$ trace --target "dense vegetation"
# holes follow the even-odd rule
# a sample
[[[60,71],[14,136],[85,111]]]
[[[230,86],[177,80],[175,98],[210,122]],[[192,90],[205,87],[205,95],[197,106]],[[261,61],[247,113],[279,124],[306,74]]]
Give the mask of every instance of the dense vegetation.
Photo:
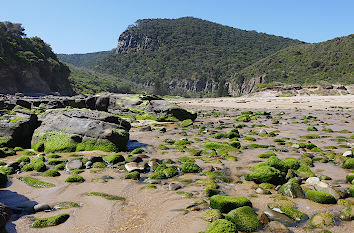
[[[309,44],[286,38],[249,31],[242,30],[191,17],[186,17],[177,19],[149,19],[139,20],[120,35],[117,50],[85,54],[59,55],[60,59],[77,66],[95,71],[90,73],[80,71],[73,69],[71,81],[78,92],[90,93],[108,91],[121,93],[138,91],[149,92],[162,95],[166,94],[190,96],[221,96],[230,94],[226,85],[231,81],[232,89],[238,89],[250,78],[263,76],[261,82],[270,83],[276,82],[307,85],[318,84],[323,82],[332,83],[350,84],[354,83],[353,60],[353,35],[343,37],[320,43]],[[253,90],[245,88],[245,92]]]
[[[88,70],[83,68],[79,68],[69,64],[69,67],[71,71],[70,75],[69,80],[75,92],[79,93],[88,94],[94,94],[103,92],[122,93],[135,93],[135,87],[131,83],[123,81],[114,76],[95,72],[91,70]]]
[[[354,69],[353,65],[354,57],[353,51],[354,47],[354,34],[345,37],[341,37],[320,43],[308,44],[303,44],[287,47],[259,61],[237,73],[234,77],[236,81],[241,82],[252,77],[264,75],[266,83],[279,82],[290,84],[317,84],[321,82],[331,83],[354,84]]]
[[[0,22],[0,63],[11,66],[15,66],[19,69],[30,67],[48,68],[51,70],[55,70],[68,73],[69,70],[64,64],[60,63],[55,53],[52,52],[51,47],[38,37],[29,38],[25,37],[24,29],[20,24],[8,22]]]
[[[63,61],[79,66],[91,68],[98,72],[111,74],[125,80],[129,80],[138,83],[155,83],[155,92],[166,94],[166,85],[172,80],[196,80],[204,83],[210,80],[221,83],[228,76],[231,70],[237,71],[283,48],[300,42],[291,39],[249,31],[242,30],[191,17],[175,19],[152,19],[138,20],[135,25],[130,26],[120,37],[117,53],[110,52],[82,55],[59,55]],[[93,59],[97,59],[97,63],[92,65]]]
[[[58,60],[57,56],[51,49],[51,47],[38,37],[29,38],[25,36],[24,29],[21,24],[6,22],[0,22],[0,70],[2,71],[0,74],[0,93],[15,94],[16,92],[31,93],[40,93],[47,94],[55,92],[65,95],[70,95],[74,94],[67,79],[70,73],[69,68]]]

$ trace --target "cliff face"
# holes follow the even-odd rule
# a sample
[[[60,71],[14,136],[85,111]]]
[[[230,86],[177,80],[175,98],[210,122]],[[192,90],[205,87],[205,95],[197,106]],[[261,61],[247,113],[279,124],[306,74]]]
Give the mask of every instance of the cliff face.
[[[58,60],[57,56],[52,51],[49,45],[37,37],[31,38],[27,38],[23,32],[24,30],[20,24],[15,24],[8,22],[0,22],[0,93],[5,94],[14,94],[19,92],[30,95],[57,94],[70,96],[75,94],[71,87],[68,79],[70,72],[69,68]]]
[[[152,39],[145,35],[139,34],[133,34],[128,31],[124,31],[120,36],[118,40],[118,45],[116,50],[116,54],[122,54],[135,53],[140,51],[144,49],[145,50],[154,50],[158,48],[158,43]]]
[[[27,95],[55,94],[71,96],[75,94],[71,87],[69,82],[68,77],[70,73],[69,69],[63,68],[57,71],[53,71],[49,69],[45,69],[37,67],[33,67],[22,69],[18,67],[11,67],[6,64],[0,60],[0,93],[4,94],[8,94],[23,93]]]

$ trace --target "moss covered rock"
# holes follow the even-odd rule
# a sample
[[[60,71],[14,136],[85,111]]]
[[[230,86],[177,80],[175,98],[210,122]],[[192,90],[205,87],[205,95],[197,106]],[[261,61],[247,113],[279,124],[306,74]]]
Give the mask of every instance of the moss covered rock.
[[[244,232],[252,232],[256,231],[262,227],[262,224],[258,218],[257,214],[255,212],[251,207],[247,206],[243,206],[243,207],[238,208],[231,211],[226,215],[226,220],[228,220],[232,222],[236,225],[237,230]]]
[[[311,190],[309,190],[305,193],[305,197],[308,199],[318,203],[327,204],[336,204],[337,202],[334,196],[330,194],[323,192]]]
[[[181,171],[185,173],[196,173],[201,171],[201,169],[196,163],[190,162],[186,162],[182,164]]]
[[[351,197],[354,197],[354,184],[348,189],[350,190],[348,190]]]
[[[106,152],[125,150],[129,137],[130,124],[126,121],[112,114],[97,111],[73,109],[57,109],[53,110],[48,110],[40,116],[42,123],[40,127],[35,130],[32,139],[32,148],[38,151],[53,152],[65,152],[82,151],[95,150],[108,151]]]
[[[49,177],[53,177],[60,176],[60,172],[59,174],[58,170],[54,169],[50,169],[48,170],[42,173],[44,174],[41,175]]]
[[[24,171],[33,171],[42,172],[46,170],[47,169],[45,164],[44,162],[44,158],[42,157],[33,157],[30,161],[30,163],[23,166],[22,169]]]
[[[203,214],[202,219],[209,222],[212,222],[218,219],[221,219],[222,218],[222,214],[221,214],[220,210],[216,209],[211,209],[207,211]]]
[[[328,213],[319,213],[317,214],[316,214],[312,217],[310,222],[312,226],[316,227],[317,228],[325,228],[330,227],[334,225],[334,216],[332,214]]]
[[[68,177],[65,181],[65,182],[72,183],[81,183],[85,181],[85,180],[82,176],[75,174],[77,175],[72,175]]]
[[[350,158],[346,160],[343,164],[343,168],[348,169],[354,169],[354,158]]]
[[[178,172],[177,167],[170,167],[163,170],[163,171],[166,177],[166,178],[170,178],[174,177],[178,175]]]
[[[124,179],[128,179],[139,180],[140,178],[140,173],[137,171],[132,171],[134,172],[129,172],[124,175],[123,177]]]
[[[249,206],[252,207],[252,205],[251,201],[244,197],[240,196],[231,196],[219,195],[215,195],[210,198],[210,208],[217,209],[218,209],[223,213],[227,213],[232,210],[237,208],[245,206]]]
[[[54,226],[64,223],[70,216],[69,214],[61,214],[54,216],[45,218],[37,219],[32,223],[32,227],[37,228],[42,228]]]
[[[187,127],[193,125],[193,120],[189,119],[185,119],[187,120],[182,121],[180,125],[182,127]]]
[[[269,183],[277,185],[285,182],[284,174],[283,174],[277,169],[276,168],[265,165],[261,166],[260,166],[253,169],[252,173],[249,174],[245,176],[246,180],[252,180],[257,183]]]
[[[238,232],[235,224],[227,220],[223,219],[218,219],[209,224],[205,232],[206,233],[236,233]]]
[[[339,217],[341,220],[345,221],[349,221],[354,220],[354,205],[350,205],[352,206],[349,206],[345,208],[340,212]]]
[[[308,216],[304,213],[292,207],[288,206],[281,206],[280,209],[281,213],[282,212],[287,216],[293,220],[297,222],[300,222],[305,220],[308,219]]]
[[[279,191],[282,195],[287,196],[292,198],[303,197],[303,191],[301,187],[298,183],[294,182],[288,182],[284,184],[283,184],[279,190]]]

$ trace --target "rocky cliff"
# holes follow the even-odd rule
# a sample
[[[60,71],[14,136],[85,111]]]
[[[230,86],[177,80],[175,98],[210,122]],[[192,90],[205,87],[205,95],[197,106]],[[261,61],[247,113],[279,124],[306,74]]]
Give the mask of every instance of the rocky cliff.
[[[66,95],[70,96],[75,94],[70,85],[68,78],[70,71],[68,67],[59,61],[57,57],[52,51],[49,45],[39,38],[38,37],[30,38],[25,37],[24,30],[21,25],[8,22],[0,22],[0,93],[5,94],[9,94],[22,93],[30,95],[43,95],[47,94]]]

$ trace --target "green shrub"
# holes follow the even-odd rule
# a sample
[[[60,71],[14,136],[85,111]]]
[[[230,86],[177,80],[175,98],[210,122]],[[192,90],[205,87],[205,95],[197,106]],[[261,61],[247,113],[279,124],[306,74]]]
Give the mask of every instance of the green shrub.
[[[76,182],[81,183],[85,181],[85,180],[82,176],[75,174],[77,175],[72,175],[68,177],[65,181],[66,182],[72,183]]]
[[[243,206],[243,207],[238,208],[231,211],[226,215],[226,220],[228,220],[234,223],[235,224],[238,231],[247,232],[252,232],[256,231],[262,227],[262,224],[258,218],[256,213],[255,212],[251,207],[247,206]]]
[[[185,173],[196,173],[201,171],[201,168],[196,164],[192,162],[187,162],[183,163],[183,164],[181,168],[181,171]]]
[[[248,206],[252,207],[252,205],[251,201],[244,197],[240,196],[231,196],[219,195],[215,195],[210,198],[210,208],[217,209],[218,209],[223,213],[227,213],[232,210],[243,206]]]
[[[113,155],[108,155],[103,157],[103,160],[109,164],[115,164],[120,162],[124,162],[125,161],[124,157],[120,154],[111,154]]]
[[[37,228],[42,228],[54,226],[64,223],[70,216],[69,214],[61,214],[54,216],[45,218],[37,219],[32,223],[32,227]]]
[[[223,219],[218,219],[209,224],[205,232],[206,233],[236,233],[238,232],[236,227],[235,224],[227,220]]]
[[[308,199],[318,203],[325,204],[336,204],[337,202],[333,195],[323,192],[311,190],[309,190],[305,193],[305,197]]]

